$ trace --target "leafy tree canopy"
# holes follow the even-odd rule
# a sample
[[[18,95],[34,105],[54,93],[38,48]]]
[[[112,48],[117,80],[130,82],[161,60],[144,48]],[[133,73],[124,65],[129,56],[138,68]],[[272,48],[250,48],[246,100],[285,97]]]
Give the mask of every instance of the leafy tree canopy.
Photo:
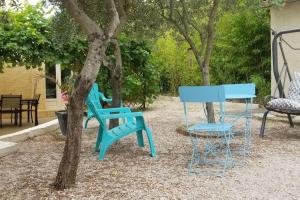
[[[86,54],[87,44],[84,37],[76,36],[72,37],[64,43],[60,43],[53,35],[53,22],[51,18],[45,18],[46,13],[42,8],[42,3],[35,6],[27,5],[18,10],[6,10],[8,11],[1,10],[0,14],[3,20],[0,24],[0,71],[2,71],[5,63],[14,66],[25,66],[28,68],[40,67],[43,63],[60,64],[67,66],[75,70],[81,67]]]

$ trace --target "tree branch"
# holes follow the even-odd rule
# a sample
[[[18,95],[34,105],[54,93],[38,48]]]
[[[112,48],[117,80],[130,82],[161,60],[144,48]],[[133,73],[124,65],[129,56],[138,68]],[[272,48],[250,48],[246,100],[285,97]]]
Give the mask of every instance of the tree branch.
[[[119,0],[118,3],[117,5],[116,3],[116,8],[119,15],[120,23],[113,37],[114,38],[118,37],[119,34],[122,30],[126,23],[128,18],[127,15],[129,8],[129,1],[127,0]]]
[[[72,0],[62,0],[64,6],[67,10],[68,12],[75,20],[79,25],[81,28],[85,33],[88,36],[89,40],[94,40],[97,35],[103,35],[103,30],[92,20],[80,9],[76,1]]]
[[[120,22],[119,16],[118,12],[116,8],[115,1],[113,0],[106,0],[108,4],[108,8],[110,15],[111,19],[110,22],[105,31],[105,35],[109,38],[112,38],[114,35],[118,26],[119,26]]]

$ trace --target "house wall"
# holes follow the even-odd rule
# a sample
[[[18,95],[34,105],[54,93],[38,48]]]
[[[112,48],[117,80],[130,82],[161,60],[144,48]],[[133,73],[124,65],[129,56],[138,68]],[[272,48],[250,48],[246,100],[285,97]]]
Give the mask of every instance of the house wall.
[[[277,32],[294,29],[300,29],[300,1],[295,1],[293,2],[286,3],[284,7],[280,8],[271,8],[271,28]],[[300,72],[300,50],[296,51],[291,49],[286,45],[283,46],[292,75],[292,77],[294,72]],[[293,46],[300,49],[300,32],[298,33],[288,34],[283,36],[284,39]],[[279,69],[281,69],[283,62],[280,51],[278,46]],[[273,72],[272,70],[272,94],[273,94],[276,86],[276,82],[274,78]],[[285,90],[287,95],[288,84],[286,85]],[[273,66],[272,69],[273,70]]]
[[[46,82],[44,76],[45,72],[43,70],[33,69],[27,69],[24,67],[4,67],[4,73],[0,73],[0,94],[22,94],[22,98],[32,98],[35,90],[36,90],[36,94],[41,94],[39,104],[39,108],[40,116],[54,116],[54,111],[64,109],[64,104],[60,97],[60,90],[57,85],[57,99],[46,99]],[[59,65],[56,67],[57,81],[60,82],[60,69]]]
[[[45,79],[40,76],[44,74],[43,72],[36,69],[32,69],[26,70],[26,68],[24,67],[16,67],[10,68],[4,67],[4,73],[0,73],[0,94],[22,94],[22,98],[33,98],[34,88],[36,84],[36,91],[37,94],[41,94],[39,108],[43,110],[45,109]]]

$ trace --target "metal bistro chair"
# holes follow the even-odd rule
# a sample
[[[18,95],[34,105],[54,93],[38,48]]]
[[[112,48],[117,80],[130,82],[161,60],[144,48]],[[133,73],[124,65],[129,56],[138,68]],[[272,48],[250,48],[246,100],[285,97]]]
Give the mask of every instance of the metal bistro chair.
[[[243,100],[245,103],[245,110],[239,113],[229,114],[227,113],[225,116],[226,119],[233,119],[233,123],[235,123],[239,120],[245,120],[244,131],[241,132],[242,136],[243,134],[244,139],[242,147],[242,152],[244,156],[249,152],[251,144],[251,139],[252,139],[251,135],[252,123],[251,124],[252,118],[252,109],[253,99],[256,97],[255,92],[255,84],[253,83],[245,83],[243,84],[225,84],[223,85],[225,89],[225,98],[228,100],[235,100],[233,99]],[[238,132],[234,131],[234,134],[238,134]]]
[[[6,113],[10,113],[11,115],[11,122],[12,120],[12,115],[14,112],[15,116],[15,123],[17,126],[17,122],[18,116],[19,114],[19,125],[22,126],[22,105],[21,101],[22,99],[22,95],[1,95],[0,115],[0,126],[2,129],[2,115]]]
[[[41,94],[34,94],[32,99],[24,100],[23,98],[23,103],[27,103],[27,108],[22,108],[22,112],[27,112],[27,121],[29,124],[30,120],[32,124],[33,122],[33,111],[35,114],[35,120],[37,124],[38,122],[37,116],[38,108],[39,101]],[[37,125],[36,123],[35,125]]]
[[[231,129],[232,129],[233,125],[228,123],[224,123],[224,114],[225,92],[224,86],[183,86],[179,88],[180,101],[183,103],[184,109],[185,121],[186,125],[186,129],[190,135],[192,142],[192,153],[191,160],[189,164],[189,173],[196,172],[202,172],[206,174],[219,176],[223,177],[226,173],[227,168],[229,163],[233,164],[232,163],[232,156],[230,148],[230,142],[233,137]],[[197,123],[191,126],[189,123],[188,103],[208,103],[206,102],[216,103],[220,103],[220,121],[216,123],[210,123],[204,122]],[[203,138],[205,144],[204,149],[203,158],[201,159],[198,149],[200,138],[204,137]],[[193,164],[202,164],[202,169],[193,169]],[[213,166],[221,166],[221,170],[215,170]],[[211,166],[208,168],[204,169],[205,166]]]

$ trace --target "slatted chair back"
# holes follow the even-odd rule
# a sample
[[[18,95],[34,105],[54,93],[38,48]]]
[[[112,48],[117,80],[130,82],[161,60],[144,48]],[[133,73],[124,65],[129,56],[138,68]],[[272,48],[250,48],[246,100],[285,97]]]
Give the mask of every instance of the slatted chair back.
[[[41,94],[34,94],[33,97],[34,100],[39,101]]]
[[[98,111],[98,110],[102,109],[102,108],[98,94],[98,86],[97,84],[93,84],[93,86],[86,100],[86,103],[88,107],[88,115],[92,115],[95,116]],[[100,119],[96,118],[100,121],[102,120],[99,118]]]
[[[22,95],[2,95],[1,98],[2,103],[1,108],[4,109],[9,109],[16,108],[20,109],[21,107],[21,105]]]
[[[91,102],[92,101],[94,106],[96,107],[94,108],[101,109],[102,109],[102,106],[99,99],[99,91],[98,84],[94,83],[92,88],[89,94],[89,98]]]

